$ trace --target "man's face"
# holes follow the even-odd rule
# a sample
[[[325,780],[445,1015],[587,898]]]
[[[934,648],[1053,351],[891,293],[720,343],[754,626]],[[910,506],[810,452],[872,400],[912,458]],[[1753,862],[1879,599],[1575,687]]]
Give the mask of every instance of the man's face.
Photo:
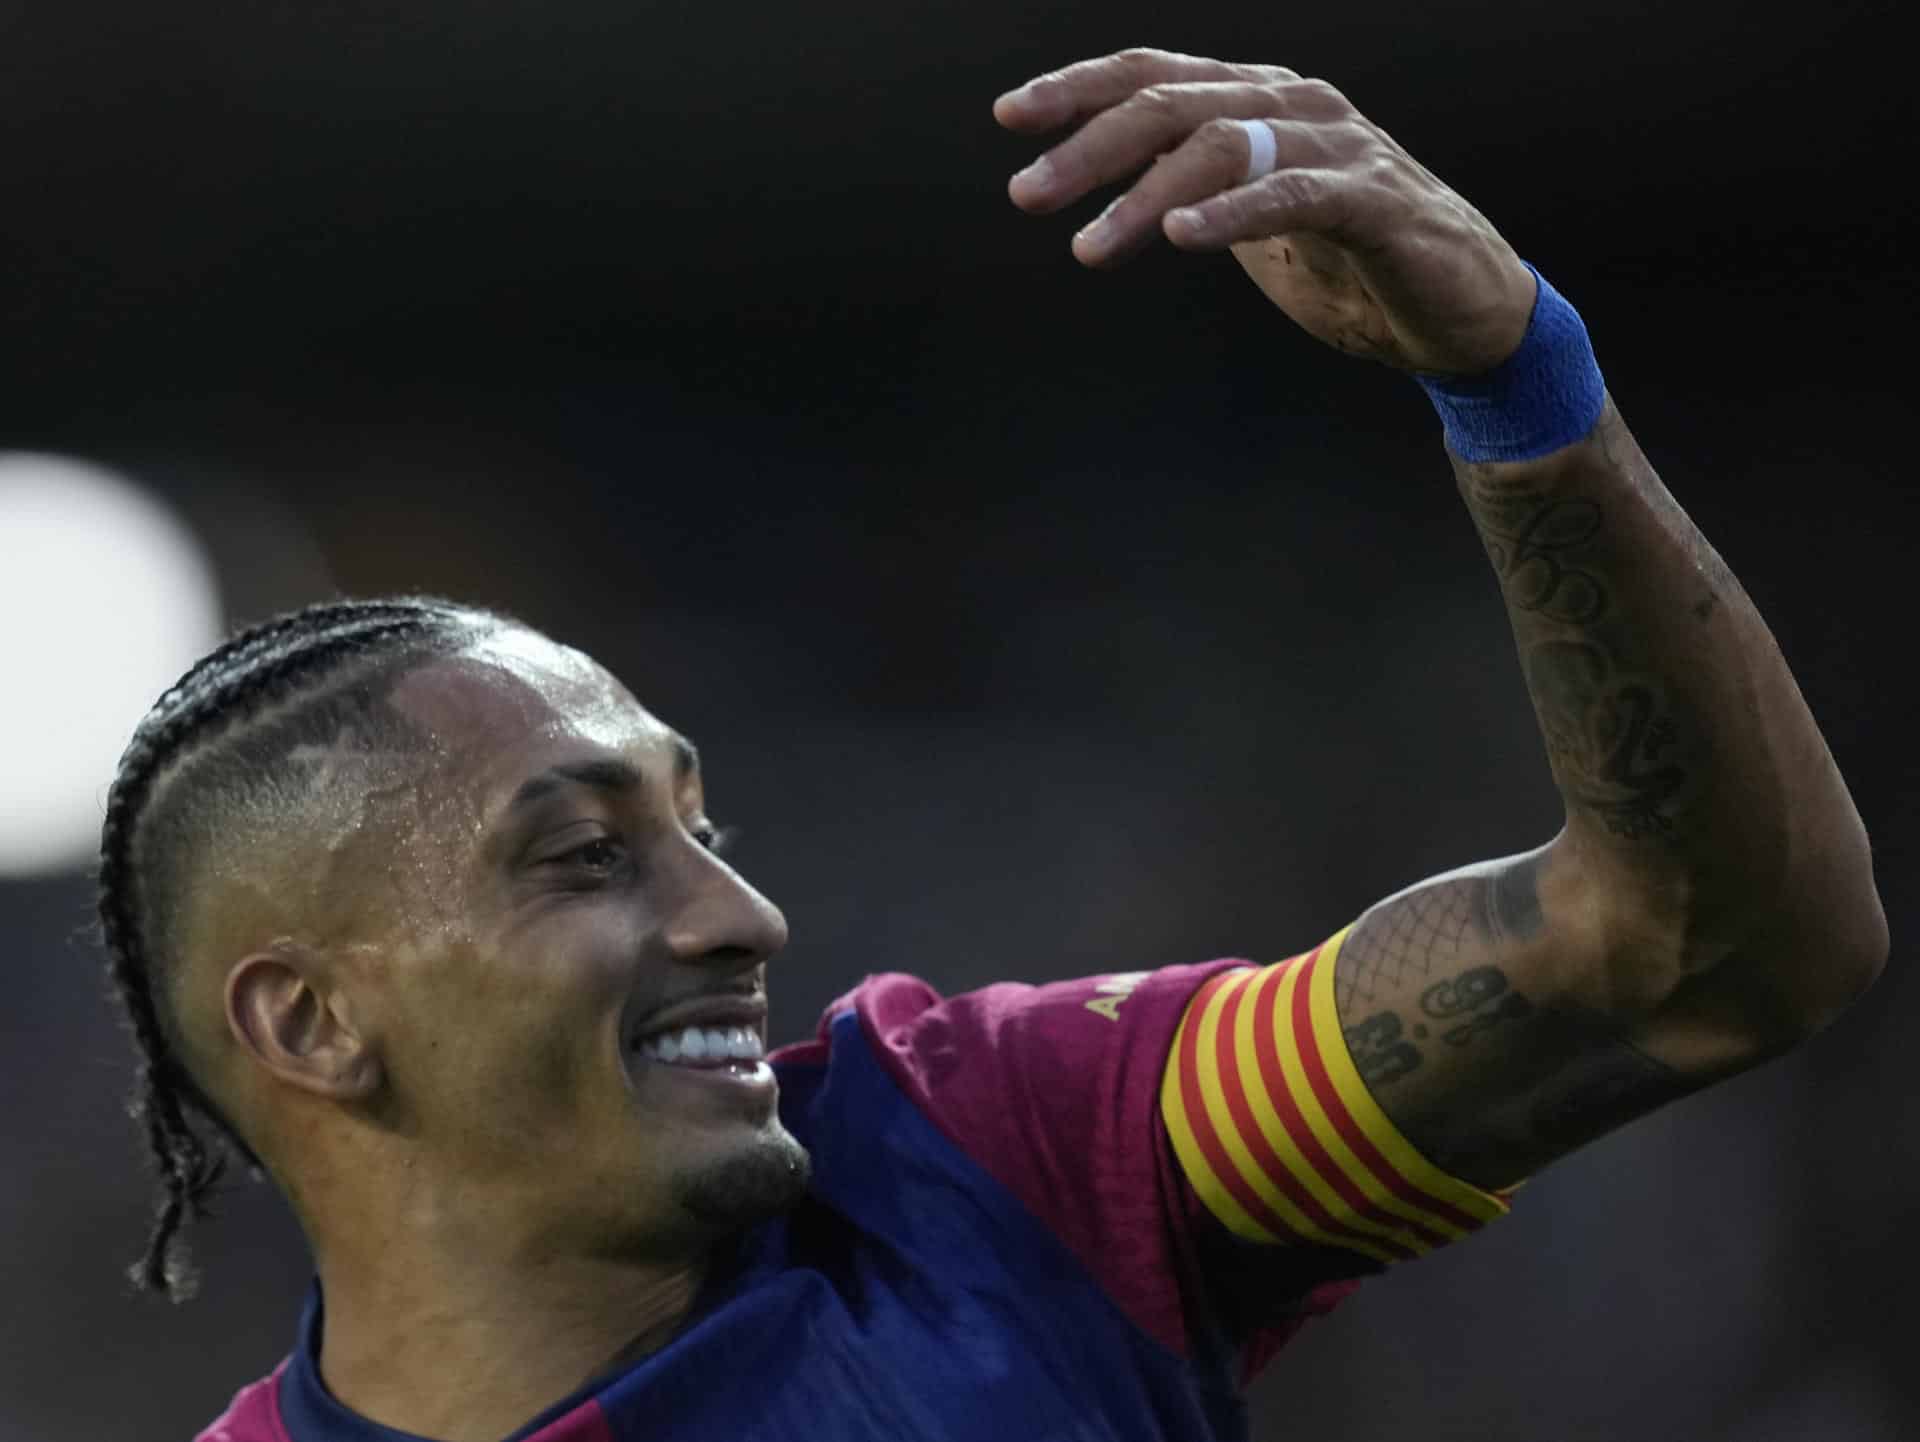
[[[719,858],[693,749],[586,656],[524,631],[504,631],[403,678],[391,703],[433,738],[423,784],[403,801],[387,862],[390,927],[350,951],[347,970],[364,995],[386,1073],[382,1120],[417,1142],[426,1186],[458,1185],[496,1211],[501,1233],[518,1233],[526,1245],[625,1254],[674,1253],[793,1203],[805,1185],[806,1155],[776,1119],[776,1084],[765,1062],[765,963],[787,940],[782,914]]]

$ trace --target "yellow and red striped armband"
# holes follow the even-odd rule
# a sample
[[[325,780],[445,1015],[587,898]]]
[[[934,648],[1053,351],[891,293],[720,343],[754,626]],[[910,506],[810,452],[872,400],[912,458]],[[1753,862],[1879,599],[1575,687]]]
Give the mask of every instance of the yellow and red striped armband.
[[[1334,1000],[1333,967],[1345,930],[1316,950],[1260,969],[1242,968],[1215,975],[1192,997],[1177,1032],[1162,1081],[1161,1108],[1177,1157],[1202,1203],[1233,1233],[1254,1242],[1335,1245],[1384,1262],[1413,1257],[1466,1234],[1509,1210],[1507,1199],[1452,1177],[1426,1161],[1392,1124],[1366,1089],[1345,1044]]]

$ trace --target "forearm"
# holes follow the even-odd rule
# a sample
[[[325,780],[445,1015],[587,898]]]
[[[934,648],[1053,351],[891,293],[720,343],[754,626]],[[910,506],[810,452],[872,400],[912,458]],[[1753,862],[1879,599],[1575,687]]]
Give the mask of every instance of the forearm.
[[[1688,978],[1717,968],[1759,1016],[1823,1020],[1862,987],[1886,954],[1885,923],[1872,882],[1866,835],[1826,745],[1770,633],[1735,578],[1665,489],[1610,403],[1588,439],[1538,459],[1508,464],[1453,460],[1461,490],[1499,578],[1554,775],[1567,807],[1567,829],[1556,845],[1568,874],[1582,879],[1579,922],[1598,931],[1612,963],[1600,973],[1604,1005],[1631,1008],[1657,1002]]]

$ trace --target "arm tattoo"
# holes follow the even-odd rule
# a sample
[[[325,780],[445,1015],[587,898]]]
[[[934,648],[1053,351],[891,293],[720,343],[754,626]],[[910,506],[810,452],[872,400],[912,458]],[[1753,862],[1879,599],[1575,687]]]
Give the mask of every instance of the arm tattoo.
[[[1502,1186],[1524,1177],[1581,1144],[1703,1085],[1640,1051],[1609,1017],[1562,1000],[1543,1001],[1520,990],[1505,959],[1512,949],[1540,939],[1545,926],[1539,895],[1541,851],[1469,868],[1411,888],[1369,910],[1346,937],[1335,963],[1335,992],[1349,1049],[1364,1083],[1403,1135],[1435,1165],[1479,1186]]]
[[[1599,619],[1608,609],[1609,596],[1600,578],[1568,561],[1567,554],[1591,539],[1601,528],[1601,511],[1593,502],[1582,499],[1544,500],[1527,482],[1498,479],[1484,471],[1470,472],[1469,497],[1488,555],[1514,606],[1568,623],[1585,625]]]
[[[1679,709],[1658,678],[1635,671],[1621,656],[1627,629],[1619,620],[1605,563],[1603,509],[1591,499],[1548,495],[1528,478],[1499,475],[1490,467],[1461,463],[1461,486],[1513,615],[1525,677],[1539,717],[1554,774],[1567,801],[1626,842],[1672,834],[1691,780],[1685,747]],[[1712,608],[1712,595],[1694,609],[1702,619]],[[1725,568],[1707,572],[1718,581]]]
[[[1611,925],[1607,909],[1668,927],[1651,940],[1645,966],[1673,973],[1671,918],[1743,906],[1769,875],[1784,874],[1793,795],[1779,755],[1745,729],[1763,699],[1794,698],[1736,581],[1655,476],[1609,405],[1589,446],[1535,467],[1455,463],[1460,487],[1501,587],[1531,699],[1576,844],[1465,869],[1409,889],[1366,912],[1343,941],[1331,981],[1359,1071],[1390,1119],[1428,1159],[1467,1180],[1497,1187],[1527,1175],[1578,1145],[1705,1084],[1715,1065],[1653,1015],[1608,1001],[1592,1012],[1572,1000],[1636,996],[1641,959],[1613,954],[1628,929]],[[1543,921],[1538,868],[1545,856],[1567,865],[1566,944],[1581,954],[1559,952],[1560,916]],[[1681,900],[1666,880],[1689,883]]]
[[[1470,941],[1526,942],[1538,934],[1544,923],[1537,890],[1538,853],[1529,853],[1486,868],[1442,878],[1402,892],[1373,910],[1354,927],[1341,948],[1335,973],[1336,1002],[1342,1017],[1376,1004],[1383,996],[1403,990],[1453,961]]]
[[[1441,1032],[1443,1042],[1462,1047],[1503,1022],[1528,1016],[1533,1009],[1497,966],[1478,966],[1453,975],[1448,970],[1464,952],[1491,939],[1518,941],[1532,937],[1543,924],[1537,892],[1537,856],[1531,854],[1502,862],[1490,870],[1444,878],[1407,891],[1369,912],[1343,942],[1334,975],[1336,1005],[1343,1018],[1421,983],[1439,968],[1442,978],[1421,990],[1419,1006],[1424,1018],[1453,1023]],[[1344,1027],[1343,1032],[1360,1074],[1370,1087],[1391,1084],[1415,1070],[1423,1059],[1417,1043],[1430,1039],[1427,1021],[1416,1018],[1410,1028],[1390,1006]]]
[[[1405,893],[1356,926],[1341,947],[1335,972],[1336,1003],[1342,1014],[1376,1003],[1382,996],[1429,977],[1434,967],[1456,955],[1469,927],[1474,899],[1472,886],[1444,882]]]
[[[1468,1020],[1443,1032],[1442,1039],[1454,1046],[1465,1046],[1503,1021],[1523,1019],[1531,1014],[1534,1006],[1520,993],[1511,989],[1505,974],[1497,967],[1489,965],[1469,969],[1428,989],[1421,997],[1421,1007],[1426,1014],[1437,1019],[1455,1019],[1466,1015]],[[1486,1006],[1497,999],[1497,1006]]]
[[[1671,803],[1686,785],[1687,772],[1662,757],[1677,741],[1676,726],[1652,683],[1616,675],[1602,648],[1588,642],[1548,640],[1533,646],[1526,657],[1527,679],[1542,726],[1551,763],[1569,801],[1594,813],[1612,833],[1630,840],[1672,830]]]
[[[1533,1004],[1517,991],[1508,991],[1496,1006],[1473,1017],[1468,1021],[1443,1033],[1443,1039],[1453,1046],[1464,1046],[1504,1021],[1525,1019],[1533,1014]]]
[[[1419,1051],[1402,1037],[1402,1022],[1393,1011],[1382,1011],[1342,1031],[1357,1069],[1368,1087],[1385,1085],[1415,1070],[1421,1061]]]
[[[1507,982],[1502,972],[1493,965],[1472,968],[1427,989],[1421,996],[1421,1008],[1428,1016],[1438,1019],[1449,1019],[1469,1013],[1507,990]]]

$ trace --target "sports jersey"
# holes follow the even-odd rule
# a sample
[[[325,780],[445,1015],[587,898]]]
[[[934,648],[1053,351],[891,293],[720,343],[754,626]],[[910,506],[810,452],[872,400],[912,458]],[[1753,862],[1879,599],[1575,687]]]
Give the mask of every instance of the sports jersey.
[[[1306,1319],[1329,1309],[1364,1276],[1419,1248],[1434,1198],[1419,1187],[1466,1184],[1420,1173],[1394,1184],[1366,1172],[1369,1150],[1392,1171],[1395,1135],[1380,1116],[1289,1112],[1318,1150],[1287,1148],[1288,1125],[1264,1090],[1258,1116],[1247,1105],[1257,1059],[1227,1093],[1220,1085],[1221,1015],[1245,992],[1224,1035],[1303,981],[1312,1000],[1312,964],[1326,949],[1262,971],[1233,960],[1033,986],[1006,983],[946,999],[910,975],[873,976],[828,1009],[815,1039],[774,1053],[782,1120],[814,1161],[808,1196],[794,1210],[751,1229],[717,1260],[690,1314],[670,1343],[557,1403],[510,1434],[508,1442],[638,1442],[642,1438],[992,1439],[1237,1439],[1247,1431],[1240,1387]],[[327,1392],[318,1364],[325,1301],[315,1284],[290,1358],[245,1390],[197,1442],[419,1442],[353,1413]],[[1335,1029],[1319,1046],[1318,1067],[1350,1065]],[[1505,1199],[1468,1189],[1447,1194],[1496,1215]],[[1282,1153],[1316,1180],[1274,1181]],[[1259,1156],[1248,1145],[1269,1117],[1274,1129]],[[1313,1169],[1354,1165],[1341,1186]]]

